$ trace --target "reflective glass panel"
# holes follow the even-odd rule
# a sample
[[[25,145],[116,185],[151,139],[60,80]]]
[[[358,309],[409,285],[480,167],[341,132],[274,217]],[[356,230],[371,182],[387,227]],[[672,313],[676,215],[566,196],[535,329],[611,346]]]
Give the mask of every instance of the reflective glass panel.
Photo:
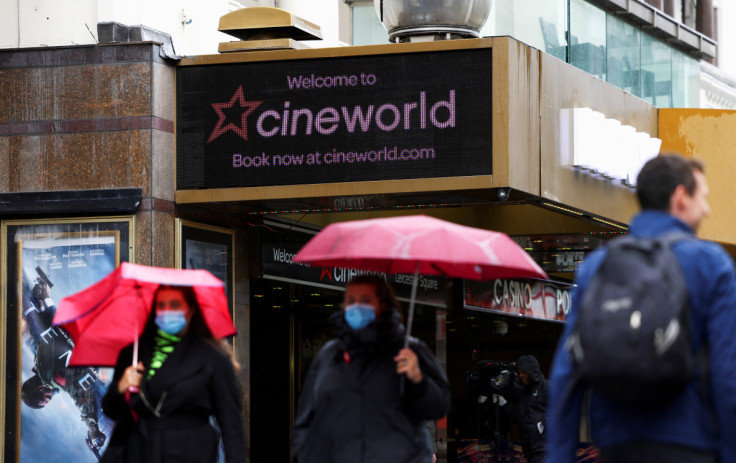
[[[481,30],[481,36],[510,36],[517,40],[564,60],[566,59],[566,44],[567,0],[495,0],[492,4],[491,12],[487,21]]]
[[[685,108],[695,108],[700,107],[700,95],[699,91],[700,81],[700,68],[699,61],[680,51],[673,50],[672,55],[672,84],[673,98],[672,107]]]
[[[569,63],[591,74],[603,79],[606,73],[606,12],[582,0],[570,0],[570,28]]]
[[[352,8],[352,44],[356,46],[362,45],[385,44],[389,43],[388,33],[378,17],[372,1],[368,4],[362,5],[354,5]]]
[[[641,60],[641,70],[642,98],[656,106],[661,107],[671,107],[672,85],[672,48],[648,34],[642,33]]]
[[[638,29],[612,15],[607,15],[607,54],[606,81],[624,90],[637,96],[641,96],[640,48],[641,34]]]

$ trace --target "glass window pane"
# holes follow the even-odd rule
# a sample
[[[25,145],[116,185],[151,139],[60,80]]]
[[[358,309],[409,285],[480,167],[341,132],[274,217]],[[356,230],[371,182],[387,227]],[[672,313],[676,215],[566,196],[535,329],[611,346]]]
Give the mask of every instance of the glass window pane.
[[[695,108],[700,107],[700,95],[699,91],[700,81],[700,68],[699,61],[677,50],[673,50],[672,63],[672,77],[673,107],[684,108]]]
[[[481,36],[510,36],[517,40],[562,59],[566,60],[566,46],[567,0],[493,0],[490,15],[480,32]]]
[[[356,46],[363,45],[384,44],[389,43],[388,33],[379,19],[372,1],[370,4],[362,5],[354,5],[352,8],[352,44]]]
[[[642,34],[641,63],[642,93],[641,97],[656,106],[661,107],[671,107],[672,83],[672,48],[648,34]]]
[[[641,98],[641,78],[640,47],[641,35],[640,30],[612,15],[607,15],[607,53],[606,80],[610,83]]]
[[[570,0],[570,30],[569,63],[591,74],[603,79],[606,72],[606,12],[582,0]]]

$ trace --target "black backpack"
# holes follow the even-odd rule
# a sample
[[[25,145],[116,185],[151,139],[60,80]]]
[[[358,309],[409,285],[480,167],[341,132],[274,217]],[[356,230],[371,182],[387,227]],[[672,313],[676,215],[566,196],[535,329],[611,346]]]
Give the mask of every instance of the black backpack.
[[[619,403],[643,408],[665,404],[681,392],[694,376],[697,362],[691,344],[689,300],[687,286],[679,263],[671,249],[674,243],[692,236],[677,231],[652,240],[627,234],[607,243],[607,254],[582,296],[577,321],[567,345],[573,359],[575,378],[601,395]]]

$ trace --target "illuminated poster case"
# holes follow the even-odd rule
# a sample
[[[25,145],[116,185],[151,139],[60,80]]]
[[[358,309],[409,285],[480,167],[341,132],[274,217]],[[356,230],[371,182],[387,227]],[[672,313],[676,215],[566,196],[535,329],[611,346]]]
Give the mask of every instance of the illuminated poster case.
[[[5,397],[2,422],[4,452],[0,460],[10,463],[29,463],[42,461],[97,462],[105,449],[113,428],[113,422],[102,413],[100,402],[112,378],[112,368],[84,367],[70,367],[66,364],[75,344],[64,329],[52,325],[53,316],[60,300],[97,282],[125,261],[131,261],[134,254],[134,216],[13,221],[3,221],[0,230],[0,288],[0,308],[5,316],[0,322],[0,343],[5,347],[0,353],[0,369],[6,381],[0,384],[0,396]]]
[[[185,65],[177,67],[177,190],[215,189],[477,176],[492,174],[491,97],[491,48],[433,50],[426,47],[407,53],[408,47],[399,47],[403,52],[330,57],[300,58],[315,55],[315,50],[272,55],[265,61],[234,62],[226,61],[197,65]],[[384,45],[380,50],[396,50]]]
[[[235,234],[234,230],[180,219],[176,218],[176,242],[175,267],[182,269],[205,269],[224,282],[231,318],[234,314],[234,306],[233,253]]]

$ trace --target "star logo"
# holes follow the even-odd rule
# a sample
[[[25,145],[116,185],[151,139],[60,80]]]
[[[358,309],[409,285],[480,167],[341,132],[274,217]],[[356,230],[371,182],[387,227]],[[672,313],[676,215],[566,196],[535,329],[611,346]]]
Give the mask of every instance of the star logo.
[[[323,267],[321,272],[320,281],[322,281],[325,277],[325,275],[330,282],[334,281],[333,280],[332,273],[332,268],[330,267]]]
[[[247,118],[255,109],[263,103],[263,101],[247,101],[244,96],[242,86],[239,86],[235,93],[232,97],[229,102],[223,103],[212,103],[211,105],[218,115],[219,119],[207,142],[208,143],[212,141],[229,130],[231,130],[248,142]],[[227,117],[224,109],[230,109],[235,105],[236,101],[241,109],[240,122],[240,127],[230,121],[226,123]]]

